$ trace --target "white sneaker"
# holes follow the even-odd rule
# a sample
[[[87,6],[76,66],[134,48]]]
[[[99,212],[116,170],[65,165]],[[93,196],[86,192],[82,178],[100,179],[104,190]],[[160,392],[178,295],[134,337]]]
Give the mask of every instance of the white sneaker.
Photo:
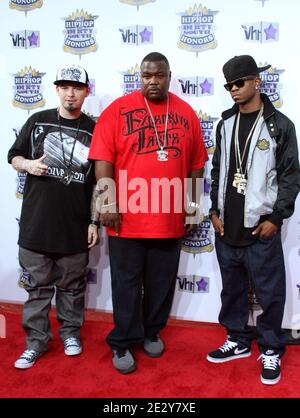
[[[71,356],[80,354],[82,351],[82,346],[79,338],[75,337],[69,337],[64,340],[64,351],[65,355]]]
[[[39,357],[43,354],[41,353],[30,349],[26,349],[14,364],[15,367],[21,369],[26,369],[32,367],[36,361],[38,357]]]

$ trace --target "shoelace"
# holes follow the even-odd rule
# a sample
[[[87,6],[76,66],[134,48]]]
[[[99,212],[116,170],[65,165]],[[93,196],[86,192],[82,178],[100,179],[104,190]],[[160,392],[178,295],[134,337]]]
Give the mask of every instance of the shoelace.
[[[70,337],[65,340],[65,345],[66,347],[75,346],[79,346],[79,342],[77,338],[75,337]]]
[[[226,352],[237,346],[237,343],[229,340],[228,338],[225,343],[219,348],[222,352]]]
[[[38,356],[38,353],[34,350],[28,349],[26,350],[25,350],[21,357],[22,358],[23,358],[27,360],[29,360],[33,359]]]
[[[265,369],[275,370],[278,367],[280,359],[278,354],[274,355],[268,355],[262,354],[258,357],[257,361],[258,360],[262,359],[263,365]]]

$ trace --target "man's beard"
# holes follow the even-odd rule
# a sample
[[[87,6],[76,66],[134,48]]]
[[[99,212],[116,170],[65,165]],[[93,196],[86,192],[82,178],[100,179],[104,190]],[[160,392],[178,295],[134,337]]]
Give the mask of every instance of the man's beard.
[[[65,110],[69,111],[70,112],[71,112],[75,110],[76,110],[76,106],[73,104],[68,104],[64,106]]]

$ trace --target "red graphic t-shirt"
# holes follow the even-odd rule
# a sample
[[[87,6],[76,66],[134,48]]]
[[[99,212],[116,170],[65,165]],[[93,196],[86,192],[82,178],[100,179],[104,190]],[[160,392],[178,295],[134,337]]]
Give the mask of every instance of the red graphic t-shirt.
[[[148,101],[149,106],[155,123],[159,139],[157,138],[151,117],[146,105],[144,97],[139,90],[128,95],[118,98],[101,113],[95,128],[89,154],[89,159],[106,161],[114,164],[117,195],[117,199],[122,216],[122,220],[119,236],[130,238],[164,238],[179,237],[184,235],[185,212],[184,207],[184,180],[191,171],[202,168],[208,158],[203,141],[199,120],[191,106],[174,94],[169,93],[169,108],[166,140],[164,140],[167,104],[167,100],[157,103]],[[158,152],[161,144],[168,153],[167,161],[158,161]],[[115,235],[115,230],[107,228],[108,235]]]

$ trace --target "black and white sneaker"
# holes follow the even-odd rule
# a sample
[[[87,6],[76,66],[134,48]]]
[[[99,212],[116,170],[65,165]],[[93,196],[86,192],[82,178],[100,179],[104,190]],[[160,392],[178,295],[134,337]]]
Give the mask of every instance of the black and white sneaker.
[[[22,354],[16,361],[14,365],[17,368],[22,369],[26,369],[32,367],[35,363],[38,357],[39,357],[43,354],[41,353],[31,349],[26,349]]]
[[[267,351],[259,356],[258,360],[260,359],[262,360],[262,364],[261,381],[263,384],[272,385],[278,383],[281,377],[280,368],[281,361],[278,353],[277,355],[274,350],[267,350]]]
[[[214,363],[220,363],[242,358],[248,357],[252,354],[249,347],[240,346],[237,342],[231,340],[229,335],[224,344],[216,350],[211,352],[207,356],[207,360]]]

